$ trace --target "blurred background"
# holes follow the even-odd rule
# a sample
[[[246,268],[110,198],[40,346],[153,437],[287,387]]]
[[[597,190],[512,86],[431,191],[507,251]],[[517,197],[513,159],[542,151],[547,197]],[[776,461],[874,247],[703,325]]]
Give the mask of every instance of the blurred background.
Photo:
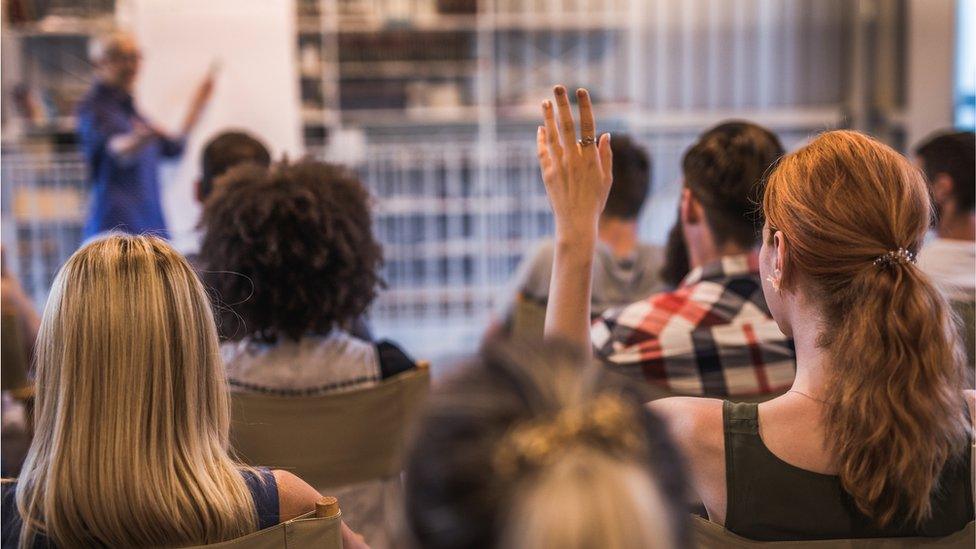
[[[375,336],[398,340],[412,355],[443,363],[476,348],[522,255],[553,229],[532,145],[541,102],[555,82],[590,89],[601,129],[628,133],[649,149],[653,159],[653,192],[640,223],[644,239],[662,244],[673,221],[680,188],[680,156],[698,133],[725,118],[745,118],[772,128],[791,149],[817,131],[843,127],[870,132],[904,152],[933,130],[951,126],[972,129],[976,121],[976,0],[274,0],[5,0],[2,5],[2,237],[7,264],[40,309],[59,265],[80,245],[91,179],[77,146],[75,107],[95,78],[87,49],[92,38],[121,28],[134,34],[144,55],[135,93],[141,111],[159,122],[179,119],[196,83],[210,70],[217,70],[215,93],[181,161],[165,166],[161,176],[164,211],[174,244],[187,254],[197,250],[199,205],[192,196],[201,145],[221,129],[242,128],[262,137],[277,156],[307,156],[349,164],[358,170],[376,198],[374,227],[385,246],[387,288],[369,314]]]

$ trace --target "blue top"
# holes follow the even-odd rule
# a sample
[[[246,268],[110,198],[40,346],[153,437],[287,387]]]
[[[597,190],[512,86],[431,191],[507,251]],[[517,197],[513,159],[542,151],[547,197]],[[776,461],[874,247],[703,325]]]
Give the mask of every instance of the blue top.
[[[258,519],[258,529],[264,529],[280,523],[278,488],[271,469],[263,468],[256,468],[256,474],[248,470],[241,470],[242,476],[250,492],[255,508]],[[18,547],[21,524],[21,520],[16,507],[15,494],[16,482],[4,482],[0,487],[2,493],[0,503],[0,521],[3,525],[0,529],[0,545],[4,549]],[[45,536],[36,536],[32,548],[37,549],[45,549],[55,547]]]
[[[132,132],[134,120],[146,121],[136,110],[132,96],[125,91],[97,82],[79,105],[77,112],[79,137],[82,150],[89,167],[92,190],[90,209],[83,233],[85,239],[104,231],[117,230],[133,234],[151,232],[164,238],[168,236],[160,202],[158,167],[161,159],[180,156],[184,148],[184,141],[161,138],[152,139],[130,157],[120,157],[109,151],[108,142],[112,137]]]

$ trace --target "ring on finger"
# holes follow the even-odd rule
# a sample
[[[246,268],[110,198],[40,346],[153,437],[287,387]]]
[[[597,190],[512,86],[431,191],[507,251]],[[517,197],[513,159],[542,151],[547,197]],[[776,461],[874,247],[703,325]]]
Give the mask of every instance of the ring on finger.
[[[586,147],[584,146],[595,145],[596,141],[595,137],[589,136],[585,136],[578,140],[578,145]]]

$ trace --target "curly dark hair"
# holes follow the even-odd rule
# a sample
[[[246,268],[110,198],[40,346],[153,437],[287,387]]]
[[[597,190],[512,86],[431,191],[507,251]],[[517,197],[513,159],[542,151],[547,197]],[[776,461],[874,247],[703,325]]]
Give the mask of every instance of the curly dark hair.
[[[383,284],[378,272],[382,262],[382,249],[373,236],[369,194],[355,174],[341,166],[305,161],[293,164],[283,163],[266,170],[250,164],[234,168],[222,177],[215,193],[205,203],[201,226],[205,234],[200,251],[203,278],[218,299],[218,320],[222,337],[233,340],[250,337],[273,343],[280,335],[296,340],[309,333],[325,334],[358,318],[371,304]]]

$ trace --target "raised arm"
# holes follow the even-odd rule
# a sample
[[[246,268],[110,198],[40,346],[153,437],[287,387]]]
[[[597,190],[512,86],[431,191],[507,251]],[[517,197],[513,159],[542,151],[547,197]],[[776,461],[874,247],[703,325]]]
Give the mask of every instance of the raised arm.
[[[544,126],[537,130],[537,146],[542,176],[555,219],[555,245],[552,275],[545,324],[545,337],[562,339],[590,352],[590,310],[592,267],[597,235],[597,225],[612,183],[610,134],[603,134],[597,142],[595,121],[588,92],[584,89],[577,90],[581,130],[578,141],[568,96],[564,86],[554,87],[555,106],[548,100],[543,103]]]

